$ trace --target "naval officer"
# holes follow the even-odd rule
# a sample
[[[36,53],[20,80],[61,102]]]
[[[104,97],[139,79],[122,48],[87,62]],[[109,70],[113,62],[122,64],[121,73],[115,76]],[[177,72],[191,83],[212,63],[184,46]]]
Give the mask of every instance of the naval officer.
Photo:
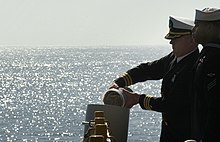
[[[193,131],[194,137],[197,141],[202,140],[202,142],[210,142],[219,141],[220,127],[220,121],[219,117],[220,109],[220,70],[219,66],[220,62],[220,8],[206,8],[202,10],[196,10],[195,17],[195,26],[193,29],[193,37],[195,41],[203,46],[201,51],[200,56],[196,64],[195,71],[195,77],[193,85],[194,94],[194,98],[193,117],[192,115],[193,123]]]
[[[123,90],[127,97],[127,101],[125,106],[130,108],[134,105],[139,104],[143,110],[149,110],[156,111],[162,113],[162,125],[160,138],[160,142],[182,142],[190,138],[190,95],[189,91],[191,86],[192,78],[193,77],[192,68],[195,62],[198,57],[199,52],[198,48],[198,44],[193,41],[192,36],[192,29],[194,25],[194,21],[183,18],[171,16],[169,18],[169,32],[164,38],[170,40],[170,44],[172,45],[172,52],[165,56],[155,61],[142,63],[134,68],[130,69],[118,78],[114,80],[110,88],[117,88],[129,86],[139,82],[143,82],[149,80],[158,80],[162,79],[161,92],[161,96],[157,97],[145,94],[140,94],[135,92],[131,92]]]

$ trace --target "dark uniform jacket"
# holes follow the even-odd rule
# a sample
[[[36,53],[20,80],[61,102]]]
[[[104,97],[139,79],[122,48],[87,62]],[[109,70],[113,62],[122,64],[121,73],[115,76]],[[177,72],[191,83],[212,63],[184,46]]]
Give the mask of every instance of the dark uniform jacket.
[[[162,116],[163,122],[162,120],[161,142],[182,142],[187,139],[189,139],[190,127],[190,99],[189,88],[191,84],[193,75],[192,68],[195,63],[197,59],[199,54],[199,50],[197,49],[188,55],[178,62],[175,66],[173,65],[175,61],[175,57],[172,53],[158,60],[151,62],[143,63],[136,67],[127,71],[123,76],[115,80],[115,83],[122,87],[149,80],[157,80],[162,79],[161,93],[161,97],[152,97],[145,95],[141,95],[139,102],[140,106],[144,109],[153,110],[158,112],[162,112]]]
[[[220,71],[219,67],[220,63],[220,44],[215,44],[211,43],[206,45],[204,45],[202,50],[198,61],[196,67],[195,77],[194,84],[194,99],[193,118],[192,116],[193,122],[193,129],[194,135],[198,138],[197,140],[202,137],[202,142],[207,142],[220,141],[220,114],[219,116],[220,110]]]

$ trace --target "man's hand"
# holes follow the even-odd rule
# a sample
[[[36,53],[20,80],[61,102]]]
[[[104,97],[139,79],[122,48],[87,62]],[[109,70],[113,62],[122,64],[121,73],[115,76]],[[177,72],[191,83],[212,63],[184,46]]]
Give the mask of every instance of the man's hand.
[[[125,106],[123,107],[131,108],[135,105],[139,103],[139,99],[140,95],[136,93],[132,92],[129,91],[123,88],[119,88],[123,90],[123,94],[125,94],[127,98],[126,99]]]
[[[114,81],[109,88],[109,89],[113,88],[118,89],[119,87]]]

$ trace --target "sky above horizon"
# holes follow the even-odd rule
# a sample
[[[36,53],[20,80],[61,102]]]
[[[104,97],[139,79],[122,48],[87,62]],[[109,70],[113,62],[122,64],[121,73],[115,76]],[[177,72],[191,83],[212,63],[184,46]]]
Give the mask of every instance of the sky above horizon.
[[[60,46],[75,46],[118,45],[168,45],[170,41],[163,39],[169,30],[168,25],[169,16],[175,16],[188,18],[193,20],[195,15],[195,9],[202,9],[206,7],[211,7],[220,8],[220,0],[184,0],[179,1],[175,0],[0,0],[0,15],[1,19],[0,26],[0,46],[10,45],[29,46],[51,45]]]

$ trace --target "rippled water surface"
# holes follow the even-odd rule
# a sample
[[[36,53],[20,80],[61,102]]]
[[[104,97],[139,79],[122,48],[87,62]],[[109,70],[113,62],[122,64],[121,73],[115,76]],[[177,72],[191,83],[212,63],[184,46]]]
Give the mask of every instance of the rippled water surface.
[[[79,142],[82,140],[84,129],[82,122],[85,118],[87,104],[96,103],[101,103],[102,96],[114,79],[125,71],[135,66],[144,61],[148,61],[156,59],[166,54],[170,51],[170,47],[127,47],[122,47],[0,47],[0,141],[37,141],[41,142],[58,141],[66,141]],[[142,110],[139,106],[134,106],[130,112],[128,142],[157,142],[159,138],[161,117],[160,113]],[[150,94],[156,96],[160,96],[160,86],[161,80],[157,81],[149,81],[131,86],[132,90],[142,93]]]

